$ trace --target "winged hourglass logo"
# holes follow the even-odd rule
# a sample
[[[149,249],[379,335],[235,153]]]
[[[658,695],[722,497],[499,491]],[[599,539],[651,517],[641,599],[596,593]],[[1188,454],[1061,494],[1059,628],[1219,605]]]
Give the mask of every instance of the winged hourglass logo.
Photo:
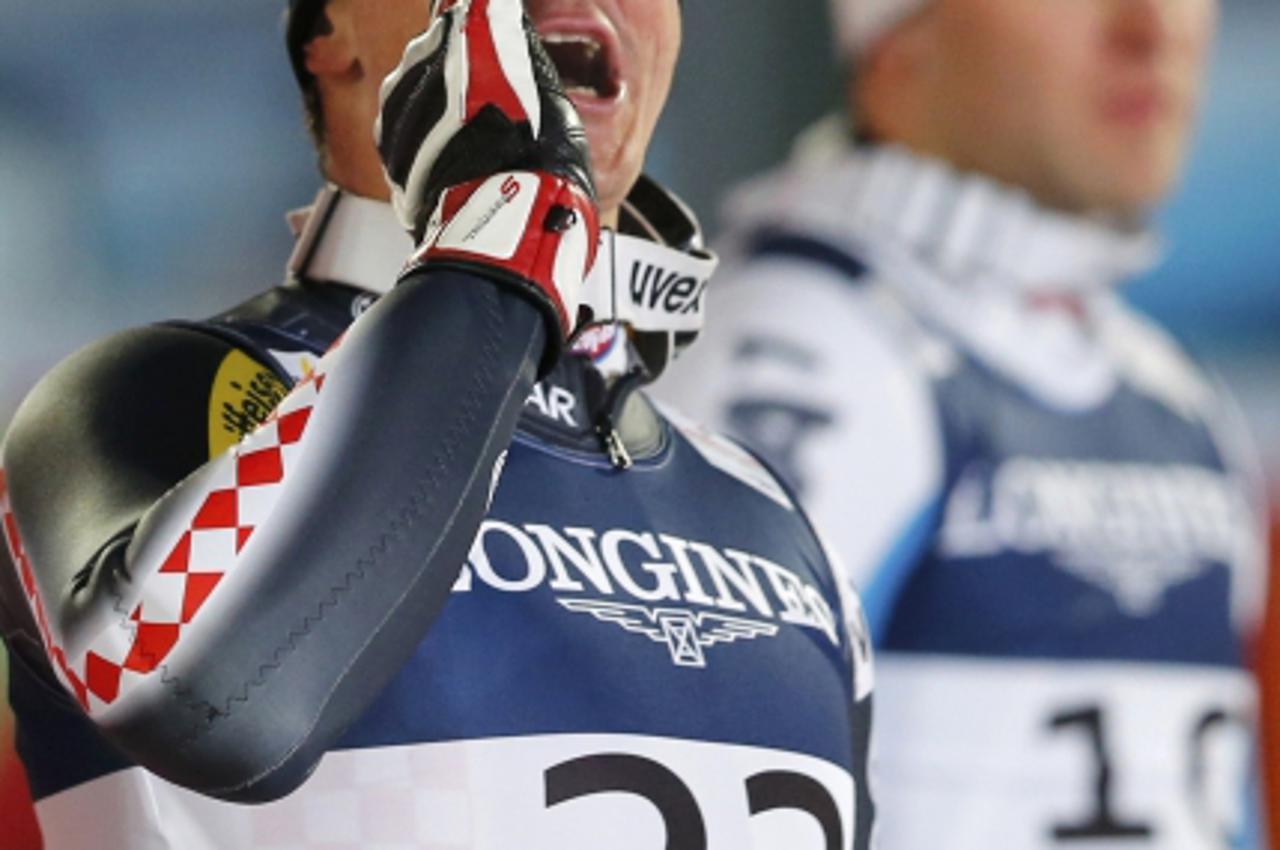
[[[589,614],[601,621],[615,624],[629,632],[646,636],[653,641],[667,646],[674,664],[682,667],[705,668],[707,663],[705,650],[717,644],[776,636],[779,630],[777,625],[753,620],[674,608],[649,608],[644,606],[582,599],[560,599],[559,604],[570,611]]]

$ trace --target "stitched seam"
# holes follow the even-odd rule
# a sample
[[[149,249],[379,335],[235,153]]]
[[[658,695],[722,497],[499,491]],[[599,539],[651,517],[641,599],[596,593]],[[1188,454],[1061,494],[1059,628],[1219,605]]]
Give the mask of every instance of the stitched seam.
[[[487,320],[481,352],[481,380],[477,381],[460,406],[458,418],[442,440],[425,475],[419,478],[401,507],[393,512],[393,517],[378,538],[339,582],[330,588],[298,626],[291,627],[285,638],[270,654],[270,660],[260,665],[254,677],[244,683],[218,706],[208,701],[194,697],[193,689],[183,683],[182,677],[173,675],[167,665],[160,665],[161,680],[194,716],[191,730],[177,741],[178,750],[187,751],[222,720],[228,718],[239,704],[247,704],[253,690],[264,685],[274,671],[279,669],[317,625],[324,621],[327,611],[340,605],[385,557],[387,551],[425,515],[427,509],[437,501],[443,473],[456,455],[460,441],[474,429],[483,395],[497,368],[499,333],[502,323],[496,291],[488,301]],[[268,775],[278,764],[262,775]]]

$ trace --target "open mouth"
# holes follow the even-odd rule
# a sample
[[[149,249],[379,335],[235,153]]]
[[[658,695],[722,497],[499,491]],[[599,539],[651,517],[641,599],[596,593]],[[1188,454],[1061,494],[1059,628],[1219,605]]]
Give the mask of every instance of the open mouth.
[[[615,63],[606,45],[589,35],[577,33],[546,33],[541,37],[549,56],[555,65],[567,93],[572,96],[611,100],[617,98],[621,92],[620,76]]]

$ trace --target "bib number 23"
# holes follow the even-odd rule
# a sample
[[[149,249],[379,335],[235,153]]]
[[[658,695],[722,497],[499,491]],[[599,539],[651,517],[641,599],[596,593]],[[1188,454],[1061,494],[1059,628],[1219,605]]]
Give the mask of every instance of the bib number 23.
[[[707,828],[703,813],[691,789],[676,773],[655,760],[630,754],[605,753],[568,760],[552,767],[545,772],[546,804],[548,808],[561,806],[590,795],[608,793],[625,793],[639,796],[653,805],[660,815],[666,830],[666,850],[704,850],[708,847]],[[817,821],[824,837],[824,850],[842,850],[845,846],[839,807],[821,782],[800,773],[779,770],[756,773],[746,780],[748,811],[743,815],[752,816],[783,809],[806,813]]]

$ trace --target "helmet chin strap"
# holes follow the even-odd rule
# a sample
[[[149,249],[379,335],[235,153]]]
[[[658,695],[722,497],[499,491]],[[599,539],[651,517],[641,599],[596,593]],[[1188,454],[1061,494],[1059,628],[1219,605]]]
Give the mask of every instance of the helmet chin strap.
[[[704,325],[706,286],[719,261],[709,253],[700,256],[672,248],[647,239],[606,230],[602,232],[597,260],[586,281],[582,307],[591,311],[590,323],[613,322],[624,323],[637,332],[699,333]]]
[[[656,378],[671,360],[696,339],[705,322],[707,285],[719,262],[713,253],[703,251],[689,252],[664,245],[647,238],[604,230],[596,262],[586,281],[577,339],[604,325],[622,325],[628,329],[651,377]]]

